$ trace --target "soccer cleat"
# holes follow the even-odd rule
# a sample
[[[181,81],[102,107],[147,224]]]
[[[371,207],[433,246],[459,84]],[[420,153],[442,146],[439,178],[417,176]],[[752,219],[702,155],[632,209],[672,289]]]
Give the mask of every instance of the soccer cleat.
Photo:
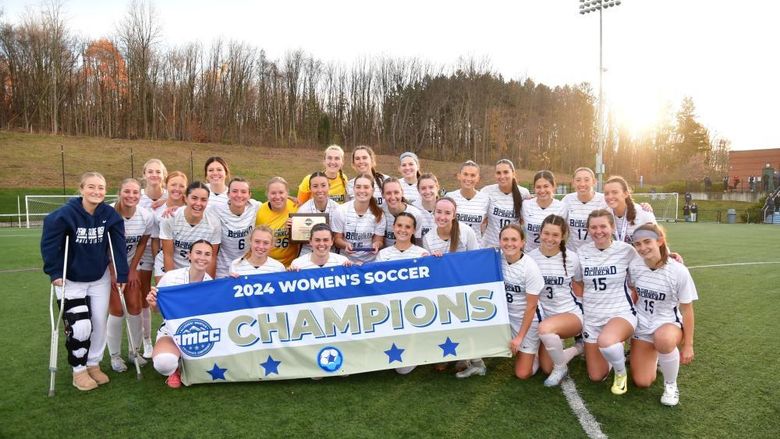
[[[548,377],[544,382],[545,387],[551,387],[558,386],[561,382],[567,375],[568,369],[566,365],[564,365],[559,367],[554,365],[553,369]]]
[[[679,402],[679,391],[676,382],[672,383],[664,383],[664,392],[661,398],[661,404],[668,406],[676,406]]]
[[[103,372],[101,371],[99,366],[88,366],[87,371],[89,375],[98,385],[102,385],[108,383],[110,380],[108,376]]]
[[[467,378],[476,375],[484,376],[486,373],[486,366],[482,365],[478,365],[470,364],[467,368],[461,371],[456,373],[456,378]]]
[[[179,370],[178,368],[175,372],[166,379],[166,383],[170,388],[174,388],[175,389],[181,387],[181,379]]]
[[[120,373],[124,372],[128,369],[127,368],[126,364],[120,355],[111,355],[110,362],[111,360],[111,366],[114,371]]]
[[[143,341],[143,350],[142,357],[146,359],[150,359],[152,358],[153,346],[150,338],[144,338]]]
[[[138,358],[139,364],[140,367],[144,367],[148,362],[143,356],[139,356]],[[135,357],[134,353],[129,351],[128,356],[128,360],[130,363],[134,363]]]
[[[619,374],[615,373],[614,378],[613,384],[611,388],[611,392],[616,395],[621,395],[627,393],[627,374]]]
[[[98,387],[98,383],[90,376],[87,370],[83,370],[79,372],[73,372],[73,378],[72,382],[73,386],[82,391],[87,391],[92,390]]]

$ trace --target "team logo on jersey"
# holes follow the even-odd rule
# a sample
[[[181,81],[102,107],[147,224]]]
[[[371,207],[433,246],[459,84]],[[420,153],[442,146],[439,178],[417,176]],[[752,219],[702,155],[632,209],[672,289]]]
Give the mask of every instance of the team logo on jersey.
[[[174,335],[175,342],[180,347],[181,351],[191,357],[199,357],[204,355],[210,351],[216,342],[220,341],[220,328],[213,329],[208,322],[200,319],[190,319],[181,324]]]
[[[317,365],[323,370],[327,372],[335,372],[339,370],[343,364],[344,357],[342,353],[339,349],[332,346],[327,346],[322,348],[317,355]]]

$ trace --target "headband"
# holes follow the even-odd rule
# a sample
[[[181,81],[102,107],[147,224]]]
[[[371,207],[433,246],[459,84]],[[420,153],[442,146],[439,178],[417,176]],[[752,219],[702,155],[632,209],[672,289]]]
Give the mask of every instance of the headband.
[[[654,231],[645,229],[641,229],[635,231],[632,236],[633,237],[633,241],[637,241],[646,238],[657,240],[659,239],[659,235]]]
[[[401,154],[399,160],[403,160],[404,158],[411,157],[419,166],[419,161],[418,156],[414,153],[410,151],[408,151]]]

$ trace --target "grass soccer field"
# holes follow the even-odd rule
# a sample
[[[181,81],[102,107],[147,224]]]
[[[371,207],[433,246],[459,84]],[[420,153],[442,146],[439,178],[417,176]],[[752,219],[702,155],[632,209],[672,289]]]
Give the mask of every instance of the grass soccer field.
[[[487,359],[488,375],[459,381],[452,373],[435,373],[431,367],[420,367],[406,377],[389,371],[313,381],[301,380],[203,385],[171,390],[149,364],[144,369],[143,381],[136,381],[134,371],[118,374],[109,370],[107,354],[103,367],[113,381],[92,392],[80,392],[71,386],[63,344],[59,349],[56,397],[48,398],[49,282],[40,269],[39,242],[40,230],[14,229],[0,231],[0,288],[4,362],[0,406],[0,437],[253,437],[587,437],[560,388],[544,388],[541,373],[524,382],[514,379],[509,358]],[[780,357],[777,352],[780,328],[776,323],[780,293],[780,227],[761,225],[674,224],[667,225],[672,248],[683,255],[696,283],[700,298],[696,305],[695,361],[680,370],[681,405],[670,409],[658,403],[662,390],[661,376],[651,389],[640,390],[629,384],[629,393],[618,397],[609,393],[611,382],[589,383],[583,360],[575,358],[569,368],[578,394],[604,434],[610,437],[775,437],[780,429],[780,385],[776,375],[780,370]]]

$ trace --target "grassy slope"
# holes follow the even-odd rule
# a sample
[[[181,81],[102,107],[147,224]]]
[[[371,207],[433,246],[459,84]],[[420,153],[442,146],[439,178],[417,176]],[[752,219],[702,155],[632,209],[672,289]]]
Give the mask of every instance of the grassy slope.
[[[174,436],[243,436],[247,435],[349,437],[447,436],[458,437],[580,437],[584,436],[559,390],[543,388],[541,375],[523,383],[513,378],[508,359],[488,359],[489,375],[462,381],[423,367],[404,377],[391,372],[363,374],[346,378],[195,386],[174,391],[168,389],[149,365],[144,370],[145,377],[139,384],[131,373],[110,375],[113,383],[97,391],[82,393],[72,389],[61,345],[56,398],[46,398],[49,331],[47,304],[49,291],[47,280],[39,271],[0,273],[0,309],[6,334],[6,364],[0,403],[0,437],[81,436],[129,437]],[[657,403],[662,391],[660,383],[647,390],[630,389],[625,397],[615,397],[608,391],[609,383],[589,383],[581,360],[575,360],[571,372],[586,403],[609,437],[634,437],[642,431],[657,437],[772,437],[780,428],[778,417],[780,386],[775,376],[780,362],[772,347],[780,337],[780,329],[774,322],[776,297],[780,283],[778,265],[692,269],[701,300],[697,304],[696,360],[680,371],[681,406],[669,409]],[[780,229],[763,225],[670,224],[670,240],[689,266],[736,262],[779,261]],[[39,267],[37,231],[0,231],[0,242],[7,251],[0,253],[0,269]]]

